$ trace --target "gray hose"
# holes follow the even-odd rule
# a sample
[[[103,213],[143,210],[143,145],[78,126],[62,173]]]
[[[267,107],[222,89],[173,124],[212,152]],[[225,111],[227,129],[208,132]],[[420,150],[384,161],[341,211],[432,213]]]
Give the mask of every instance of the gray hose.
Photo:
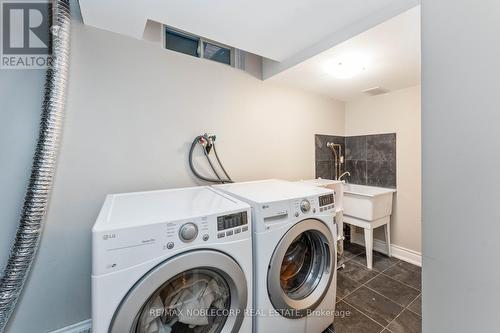
[[[218,179],[206,177],[200,174],[196,169],[193,162],[193,153],[195,148],[199,141],[203,136],[199,136],[194,139],[194,140],[191,145],[189,152],[189,156],[188,160],[189,162],[189,166],[194,175],[198,178],[204,181],[215,183],[221,183],[221,179],[220,179],[217,174]],[[204,153],[207,158],[208,158],[205,148],[203,146]]]
[[[217,172],[217,171],[214,166],[208,154],[206,149],[203,149],[204,154],[212,171],[215,175],[219,181],[219,182],[224,183],[222,179]]]
[[[213,145],[213,150],[215,154],[216,158],[216,159],[224,174],[229,182],[233,182],[231,178],[226,171],[218,155],[216,148],[215,141]]]
[[[35,257],[39,245],[43,224],[44,217],[47,210],[52,184],[56,169],[58,150],[62,127],[62,120],[64,112],[69,66],[70,27],[71,21],[70,9],[68,0],[53,0],[52,5],[53,16],[52,35],[52,64],[47,71],[39,135],[32,166],[31,175],[25,197],[19,224],[13,246],[5,269],[0,279],[0,333],[4,332],[8,321],[15,308],[18,299],[22,291]]]
[[[200,142],[200,140],[205,139],[206,141],[206,135],[201,135],[196,137],[193,141],[190,148],[188,162],[189,160],[189,166],[194,175],[198,178],[204,181],[215,183],[221,183],[221,184],[234,182],[228,177],[228,179],[222,179],[218,174],[212,162],[211,161],[206,148],[202,147],[204,155],[206,158],[213,172],[217,178],[211,178],[203,176],[197,171],[194,165],[193,160],[193,153],[195,148]],[[219,158],[216,153],[217,160],[227,177],[227,174],[222,165]],[[213,148],[215,152],[215,144],[213,144]]]

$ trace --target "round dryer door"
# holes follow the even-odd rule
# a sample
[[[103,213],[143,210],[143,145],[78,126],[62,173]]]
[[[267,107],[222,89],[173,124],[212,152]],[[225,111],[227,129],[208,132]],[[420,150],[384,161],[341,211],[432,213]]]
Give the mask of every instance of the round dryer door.
[[[270,263],[267,282],[270,299],[275,309],[283,316],[291,318],[299,318],[305,316],[319,305],[328,291],[335,271],[335,245],[332,233],[323,222],[313,219],[308,219],[295,224],[283,237],[275,250]]]
[[[219,252],[207,250],[201,250],[181,254],[166,261],[154,268],[135,284],[123,300],[114,317],[110,327],[110,333],[222,333],[238,332],[243,320],[244,312],[247,305],[247,284],[245,276],[239,265],[232,258]]]

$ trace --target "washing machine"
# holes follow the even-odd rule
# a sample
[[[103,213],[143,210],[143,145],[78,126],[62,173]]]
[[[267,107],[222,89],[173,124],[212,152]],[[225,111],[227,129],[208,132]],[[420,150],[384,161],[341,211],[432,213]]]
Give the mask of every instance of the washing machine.
[[[189,188],[108,195],[92,230],[92,316],[94,333],[170,333],[207,333],[212,332],[231,333],[252,331],[252,320],[248,312],[252,304],[252,269],[251,211],[249,205],[210,187]]]
[[[336,287],[336,228],[334,220],[335,212],[334,191],[330,189],[320,188],[305,184],[278,180],[268,180],[252,182],[227,184],[214,187],[252,205],[254,272],[254,332],[320,333],[332,323],[334,318]]]

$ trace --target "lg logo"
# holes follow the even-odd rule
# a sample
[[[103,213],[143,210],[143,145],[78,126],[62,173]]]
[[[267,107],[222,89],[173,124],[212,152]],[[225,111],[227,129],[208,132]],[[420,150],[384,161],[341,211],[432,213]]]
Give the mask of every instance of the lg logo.
[[[113,233],[111,234],[104,234],[102,238],[104,239],[102,240],[106,240],[113,239],[117,238],[117,235]]]
[[[50,35],[51,21],[51,4],[46,1],[19,2],[5,1],[1,5],[2,30],[1,34],[2,38],[2,67],[13,68],[25,67],[34,68],[39,68],[46,67],[50,59],[51,50]]]

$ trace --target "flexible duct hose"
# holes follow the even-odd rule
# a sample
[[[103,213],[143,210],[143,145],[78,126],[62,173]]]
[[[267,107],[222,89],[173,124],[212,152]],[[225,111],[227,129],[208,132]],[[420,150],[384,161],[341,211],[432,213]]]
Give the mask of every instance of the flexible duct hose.
[[[32,170],[14,243],[4,272],[0,279],[0,332],[4,332],[5,328],[20,295],[34,260],[40,240],[44,217],[47,209],[57,162],[57,155],[62,126],[62,119],[65,107],[65,102],[69,65],[70,27],[70,9],[68,0],[53,0],[52,5],[53,16],[52,35],[52,63],[47,72],[39,135],[33,161]]]

